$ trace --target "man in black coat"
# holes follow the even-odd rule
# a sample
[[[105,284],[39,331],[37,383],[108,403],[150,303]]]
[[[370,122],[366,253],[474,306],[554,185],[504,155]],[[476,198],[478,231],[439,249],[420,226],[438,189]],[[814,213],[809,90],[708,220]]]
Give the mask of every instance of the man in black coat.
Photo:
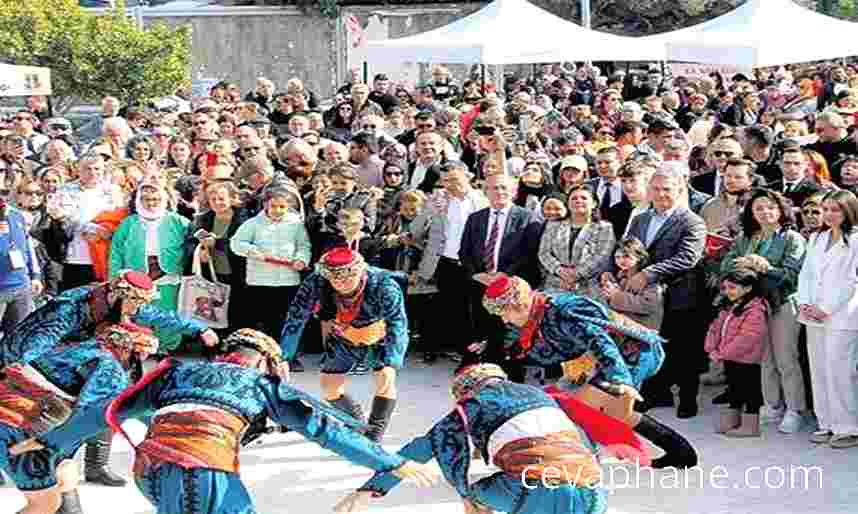
[[[798,146],[785,149],[781,158],[782,178],[769,185],[771,189],[784,195],[792,203],[795,208],[800,208],[806,199],[820,191],[820,187],[811,179],[806,176],[806,170],[809,163],[805,154]]]
[[[537,260],[539,225],[533,212],[513,204],[516,193],[516,180],[501,173],[486,179],[485,190],[491,207],[474,212],[468,218],[464,228],[459,254],[459,259],[467,274],[471,276],[481,273],[503,272],[509,275],[517,275],[533,283],[537,271],[534,264]],[[465,352],[463,366],[480,360],[502,365],[514,380],[523,381],[523,368],[504,359],[502,340],[504,331],[501,320],[488,314],[480,304],[485,287],[474,279],[472,285],[474,308],[474,336],[472,340],[476,342],[485,340],[489,343],[480,356],[474,347]]]

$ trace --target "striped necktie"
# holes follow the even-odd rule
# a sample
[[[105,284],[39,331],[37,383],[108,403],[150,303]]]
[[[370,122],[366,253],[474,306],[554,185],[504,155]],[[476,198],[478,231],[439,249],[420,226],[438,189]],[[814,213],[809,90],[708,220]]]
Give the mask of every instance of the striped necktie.
[[[490,234],[488,239],[484,248],[484,265],[487,272],[492,272],[496,271],[495,258],[495,248],[499,235],[499,224],[501,211],[497,210],[492,210],[490,215],[493,219]]]

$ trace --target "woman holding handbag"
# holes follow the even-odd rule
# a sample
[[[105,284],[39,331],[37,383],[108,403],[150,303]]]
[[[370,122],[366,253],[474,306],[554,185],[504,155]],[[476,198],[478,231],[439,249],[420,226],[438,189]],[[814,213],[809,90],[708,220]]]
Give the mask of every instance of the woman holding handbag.
[[[243,302],[246,282],[246,259],[233,252],[228,242],[242,224],[250,218],[248,211],[240,207],[240,192],[233,182],[225,181],[214,181],[206,185],[205,193],[211,208],[195,218],[190,228],[186,242],[186,261],[191,264],[197,256],[203,264],[211,262],[216,276],[210,277],[209,266],[202,266],[204,277],[230,286],[228,305],[228,328],[223,330],[224,334],[249,326],[247,308],[247,302]]]

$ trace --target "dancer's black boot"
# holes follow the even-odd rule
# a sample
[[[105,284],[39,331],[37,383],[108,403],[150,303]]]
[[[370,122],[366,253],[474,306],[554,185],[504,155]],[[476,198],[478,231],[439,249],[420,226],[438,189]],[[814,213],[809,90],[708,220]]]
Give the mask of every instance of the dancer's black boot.
[[[386,431],[393,413],[396,403],[396,399],[392,399],[378,396],[374,396],[372,407],[368,422],[369,427],[365,434],[369,439],[375,442],[380,442],[383,436]]]
[[[111,431],[104,431],[86,442],[86,446],[84,458],[84,475],[87,482],[94,483],[110,487],[122,487],[126,485],[126,480],[109,469],[109,460],[112,443],[113,435]]]
[[[363,423],[366,420],[361,406],[352,398],[347,394],[343,394],[341,397],[335,400],[329,400],[330,404]]]
[[[67,492],[61,493],[61,506],[56,512],[56,514],[82,514],[82,509],[77,489]]]
[[[671,467],[681,469],[695,467],[698,461],[696,450],[681,434],[648,415],[643,415],[639,423],[634,427],[634,431],[650,441],[664,451],[666,455],[652,460],[652,467],[656,469]]]

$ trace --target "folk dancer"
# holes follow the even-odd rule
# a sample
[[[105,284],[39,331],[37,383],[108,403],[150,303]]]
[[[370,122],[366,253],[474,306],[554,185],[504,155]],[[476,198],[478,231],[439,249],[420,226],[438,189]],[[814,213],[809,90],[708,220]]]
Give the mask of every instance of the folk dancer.
[[[508,350],[508,358],[525,360],[528,364],[540,366],[563,365],[564,377],[557,386],[546,389],[552,396],[562,403],[576,399],[614,414],[667,453],[653,462],[653,468],[669,467],[686,468],[697,465],[697,453],[683,436],[649,416],[633,412],[634,400],[642,401],[638,389],[643,381],[656,373],[664,360],[663,341],[657,333],[619,314],[588,298],[572,293],[544,293],[535,291],[521,278],[498,274],[490,281],[483,299],[484,307],[491,313],[502,318],[509,328],[505,338]]]
[[[468,514],[489,514],[495,511],[520,514],[554,513],[561,514],[601,514],[607,509],[607,492],[603,486],[596,442],[570,418],[552,398],[537,387],[509,381],[504,371],[497,364],[474,364],[461,369],[453,380],[451,391],[456,407],[423,436],[413,440],[399,451],[402,457],[421,462],[436,459],[445,478],[458,492]],[[337,512],[350,512],[367,509],[370,499],[384,496],[401,482],[391,473],[377,473],[374,477],[335,506]],[[645,456],[642,443],[626,425],[594,410],[590,424],[606,426],[614,435],[613,444],[604,448],[622,459],[632,455]],[[471,444],[484,461],[499,467],[501,471],[470,484],[468,476],[472,457]]]
[[[397,393],[395,382],[397,371],[402,368],[409,340],[403,290],[394,273],[367,265],[358,252],[340,246],[322,255],[318,269],[303,281],[292,303],[282,332],[281,345],[285,359],[290,360],[295,356],[302,331],[310,316],[316,311],[322,323],[326,341],[326,351],[321,373],[321,384],[325,400],[357,419],[363,419],[362,408],[346,392],[346,374],[362,367],[374,370],[376,387],[366,434],[373,441],[380,441],[388,426],[396,403]]]
[[[203,324],[196,321],[180,318],[174,313],[149,304],[155,299],[155,288],[150,278],[144,273],[133,271],[124,271],[109,282],[75,288],[64,292],[31,314],[17,325],[14,331],[0,341],[0,369],[13,363],[28,364],[62,344],[85,341],[94,337],[97,328],[105,324],[127,321],[152,328],[156,337],[182,335],[200,338],[208,346],[214,346],[218,341],[217,335]],[[108,430],[88,442],[84,456],[86,481],[108,486],[123,487],[127,481],[109,469],[108,465],[112,442],[112,435]]]
[[[240,437],[255,417],[265,417],[344,457],[353,463],[425,485],[431,484],[432,477],[424,467],[390,454],[355,430],[361,423],[281,381],[282,355],[278,342],[261,332],[250,329],[240,329],[225,338],[221,354],[212,362],[180,363],[170,357],[119,396],[107,409],[106,418],[114,430],[121,431],[121,423],[130,418],[152,417],[146,437],[136,449],[134,468],[135,482],[142,493],[156,508],[157,514],[215,514],[222,513],[249,514],[255,512],[253,502],[240,477]]]
[[[157,351],[158,341],[149,329],[129,323],[104,326],[94,339],[54,349],[29,362],[22,359],[6,366],[0,379],[0,469],[4,470],[26,497],[27,505],[19,514],[82,514],[78,492],[78,464],[72,460],[86,436],[105,430],[104,409],[129,383],[129,370]]]

